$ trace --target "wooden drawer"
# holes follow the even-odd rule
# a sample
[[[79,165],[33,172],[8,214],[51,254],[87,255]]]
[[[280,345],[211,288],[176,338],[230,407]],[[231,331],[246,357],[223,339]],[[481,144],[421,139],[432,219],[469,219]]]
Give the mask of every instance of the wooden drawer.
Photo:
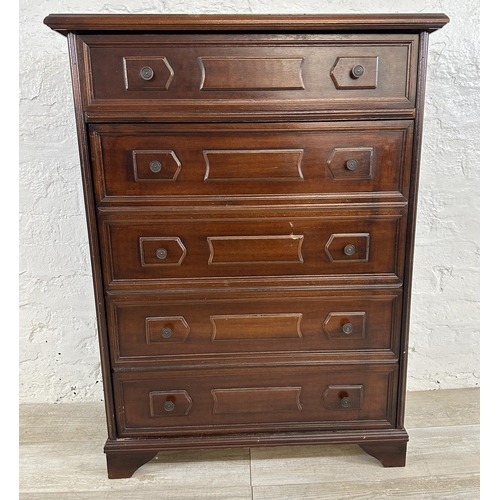
[[[256,298],[206,297],[195,300],[148,295],[134,296],[112,296],[107,302],[110,341],[115,358],[113,362],[118,366],[148,363],[152,364],[198,362],[224,358],[227,362],[241,363],[262,354],[269,356],[313,352],[341,357],[380,356],[396,359],[399,346],[400,312],[400,291],[364,293],[348,291],[325,294],[314,293],[298,295],[282,293],[268,293]],[[380,354],[372,352],[379,349]]]
[[[113,374],[116,399],[116,412],[119,436],[165,435],[188,434],[193,432],[211,434],[217,433],[298,430],[313,429],[317,430],[355,428],[391,428],[394,424],[395,405],[391,404],[396,384],[394,375],[397,365],[358,365],[343,366],[327,365],[271,368],[209,369],[195,369],[190,371],[138,372],[121,372]]]
[[[296,216],[266,217],[266,215],[232,219],[190,215],[186,218],[142,217],[133,214],[128,218],[108,216],[101,221],[105,278],[106,282],[115,285],[127,286],[142,281],[148,281],[150,285],[172,282],[179,279],[226,279],[248,277],[272,278],[283,276],[338,276],[343,278],[362,275],[402,277],[402,257],[404,250],[404,214],[374,215],[365,217],[319,216],[302,217]]]
[[[178,121],[186,117],[209,120],[215,116],[235,117],[253,113],[267,115],[271,112],[278,113],[281,119],[288,113],[306,112],[319,115],[346,110],[412,109],[415,105],[417,48],[418,38],[417,34],[369,35],[309,35],[306,41],[302,35],[192,35],[89,35],[80,37],[80,56],[92,71],[82,83],[87,111],[148,111],[153,119],[163,112],[162,120]]]
[[[312,123],[295,124],[173,125],[97,125],[91,127],[94,176],[98,200],[119,201],[124,197],[133,198],[138,202],[172,202],[184,197],[220,198],[237,197],[267,199],[283,198],[310,199],[315,195],[323,198],[340,193],[344,199],[351,199],[358,194],[401,194],[408,197],[409,167],[413,125],[411,121]]]

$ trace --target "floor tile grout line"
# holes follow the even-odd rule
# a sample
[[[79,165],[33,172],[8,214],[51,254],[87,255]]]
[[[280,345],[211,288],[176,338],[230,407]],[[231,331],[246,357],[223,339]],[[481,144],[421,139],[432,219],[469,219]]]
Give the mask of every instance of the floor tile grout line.
[[[480,426],[480,422],[476,422],[478,423],[459,424],[443,426],[439,425],[433,426],[409,427],[405,427],[405,428],[408,432],[413,431],[419,430],[436,429],[445,429],[456,428],[471,427],[475,427]]]
[[[256,487],[264,489],[270,487],[304,486],[327,485],[334,485],[356,483],[356,480],[352,479],[353,480],[325,481],[312,481],[288,482],[268,483],[264,483],[260,485],[256,485]],[[428,474],[420,476],[421,479],[425,478],[426,480],[441,479],[448,477],[452,478],[456,478],[456,475],[447,474],[429,475]],[[479,470],[475,472],[466,472],[459,474],[465,478],[474,477],[480,478],[481,474]],[[398,481],[398,478],[390,477],[392,478],[385,480],[391,482]],[[411,476],[403,479],[418,479],[418,476],[412,477]],[[381,479],[371,482],[374,484],[385,479]],[[253,500],[253,487],[252,489],[252,500]]]
[[[251,500],[253,500],[254,496],[253,495],[253,488],[252,469],[252,450],[253,449],[249,448],[249,470],[250,484]]]

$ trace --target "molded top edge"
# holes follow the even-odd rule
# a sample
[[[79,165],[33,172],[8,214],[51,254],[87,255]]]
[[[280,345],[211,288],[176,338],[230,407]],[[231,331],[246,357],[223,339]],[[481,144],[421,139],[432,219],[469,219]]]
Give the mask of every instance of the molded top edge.
[[[268,31],[332,32],[357,31],[426,31],[431,32],[439,29],[450,21],[445,14],[429,13],[427,14],[349,14],[327,15],[204,15],[134,14],[50,14],[44,20],[44,24],[66,36],[69,32],[125,32],[129,31],[140,32],[177,32],[192,31],[203,32],[226,31],[253,31],[257,32]]]

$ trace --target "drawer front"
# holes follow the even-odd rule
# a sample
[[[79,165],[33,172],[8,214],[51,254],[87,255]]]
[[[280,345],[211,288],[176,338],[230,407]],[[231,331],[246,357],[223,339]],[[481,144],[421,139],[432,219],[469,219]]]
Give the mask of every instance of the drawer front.
[[[80,52],[85,64],[91,68],[91,76],[83,82],[87,109],[105,109],[167,111],[173,122],[177,113],[190,113],[210,119],[206,113],[217,113],[231,116],[246,112],[288,112],[308,110],[324,112],[346,109],[414,108],[418,35],[309,35],[306,41],[302,35],[183,35],[103,35],[80,36]]]
[[[105,219],[102,224],[105,281],[117,285],[144,280],[160,283],[182,278],[202,279],[207,278],[223,278],[337,275],[342,277],[362,275],[402,277],[404,234],[401,226],[406,217],[401,215],[360,217],[307,217],[255,218],[228,220],[219,220],[215,218],[155,220],[151,218],[140,221]]]
[[[331,354],[336,351],[342,356],[347,350],[351,356],[358,355],[360,350],[370,355],[372,350],[382,350],[386,357],[396,357],[400,324],[400,293],[396,292],[367,295],[351,292],[324,297],[267,295],[265,299],[217,298],[198,300],[159,300],[153,296],[141,296],[141,300],[117,297],[108,300],[108,323],[112,348],[116,358],[114,362],[118,365],[134,363],[157,362],[204,358],[211,359],[215,355],[229,355],[235,359],[258,353],[271,354],[321,352]]]
[[[226,369],[156,372],[122,372],[114,374],[118,428],[120,437],[148,435],[179,435],[193,432],[211,434],[217,433],[316,429],[320,430],[350,428],[388,428],[394,426],[394,408],[392,403],[396,380],[396,365],[355,365],[349,366],[321,366],[238,369]]]
[[[308,123],[301,124],[223,125],[98,125],[91,128],[94,174],[99,200],[123,197],[134,198],[138,201],[150,201],[152,197],[170,202],[182,196],[220,198],[250,196],[266,199],[278,197],[311,199],[312,195],[326,196],[337,194],[352,198],[353,193],[400,193],[408,197],[409,166],[412,138],[412,121],[388,122]]]

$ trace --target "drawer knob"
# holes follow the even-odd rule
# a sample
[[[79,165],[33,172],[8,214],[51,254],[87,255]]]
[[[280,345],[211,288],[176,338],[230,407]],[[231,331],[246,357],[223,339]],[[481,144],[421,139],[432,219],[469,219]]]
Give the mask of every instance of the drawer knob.
[[[152,68],[148,66],[144,66],[140,71],[140,75],[144,80],[148,81],[152,79],[154,75],[154,72]]]
[[[364,67],[361,65],[357,65],[353,67],[352,72],[352,76],[357,79],[358,78],[360,78],[364,73]]]
[[[175,406],[175,404],[171,401],[166,401],[164,405],[164,407],[165,411],[170,412],[174,410]]]
[[[357,160],[355,159],[350,159],[346,161],[346,166],[348,170],[353,171],[357,169],[359,164]]]
[[[156,255],[158,259],[165,259],[167,256],[167,250],[164,248],[158,248],[156,251]]]
[[[350,398],[346,397],[343,397],[341,401],[341,403],[342,407],[346,408],[350,406],[351,405],[351,401]]]
[[[173,330],[172,329],[167,327],[168,328],[163,328],[161,332],[162,337],[163,337],[166,339],[170,338],[173,334]]]
[[[344,332],[346,334],[351,334],[353,331],[353,325],[351,323],[347,323],[342,326],[343,333]]]
[[[355,252],[355,246],[351,244],[349,244],[344,247],[344,253],[349,256],[352,256]]]
[[[162,164],[159,161],[155,160],[149,164],[149,166],[150,170],[154,173],[156,173],[160,172],[162,168]]]

